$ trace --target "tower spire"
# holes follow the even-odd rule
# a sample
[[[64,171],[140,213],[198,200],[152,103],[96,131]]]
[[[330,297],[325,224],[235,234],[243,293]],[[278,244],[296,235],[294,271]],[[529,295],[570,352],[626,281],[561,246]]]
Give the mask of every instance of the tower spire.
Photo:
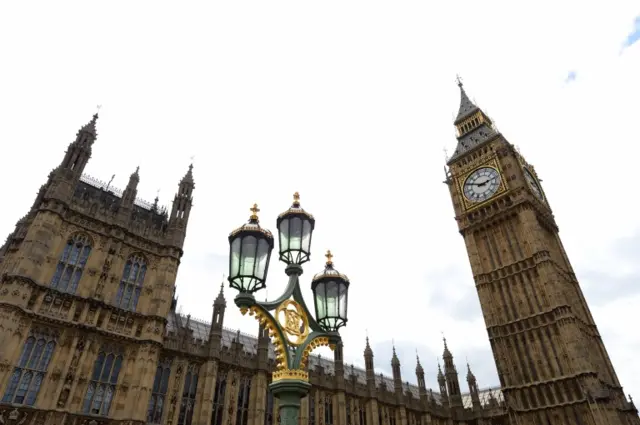
[[[192,196],[195,185],[193,175],[193,165],[190,163],[188,170],[179,183],[178,193],[175,195],[169,222],[171,242],[180,247],[183,246],[186,235],[186,229],[188,222],[193,200]]]
[[[493,124],[490,118],[473,102],[469,98],[459,75],[456,80],[460,93],[460,103],[458,112],[454,122],[458,136],[458,141],[456,149],[447,162],[448,165],[452,164],[458,158],[467,152],[495,138],[499,133],[493,128]]]

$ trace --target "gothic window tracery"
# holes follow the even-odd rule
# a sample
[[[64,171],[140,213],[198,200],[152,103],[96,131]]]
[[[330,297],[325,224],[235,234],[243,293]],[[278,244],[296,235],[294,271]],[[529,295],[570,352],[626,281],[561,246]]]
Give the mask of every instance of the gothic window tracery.
[[[240,379],[240,384],[238,392],[237,407],[236,421],[236,425],[247,425],[248,421],[249,405],[249,398],[251,387],[251,377],[245,376]]]
[[[29,335],[25,342],[17,365],[14,370],[2,400],[5,403],[22,404],[30,406],[34,405],[45,374],[47,370],[57,343],[52,337],[32,331]]]
[[[394,408],[388,408],[388,415],[389,425],[396,425],[396,413]]]
[[[51,287],[60,291],[75,294],[85,266],[92,249],[92,242],[87,234],[78,233],[69,238],[61,255],[55,272],[51,282]]]
[[[123,358],[120,350],[105,346],[99,352],[95,362],[90,382],[87,389],[83,405],[83,412],[86,414],[91,414],[107,416],[113,399],[120,371],[122,366]]]
[[[116,297],[116,306],[126,310],[135,311],[139,299],[147,269],[147,264],[144,258],[139,254],[134,254],[126,262]]]
[[[324,424],[327,425],[333,425],[333,409],[332,396],[328,394],[325,398],[324,403]]]
[[[214,396],[212,412],[211,423],[210,425],[222,425],[224,411],[224,407],[226,390],[226,371],[219,369],[214,392]]]
[[[266,402],[265,421],[265,425],[273,425],[273,418],[274,400],[272,392],[267,387],[266,396]]]
[[[367,425],[367,421],[366,414],[365,404],[363,400],[359,400],[359,413],[359,425]]]
[[[308,398],[309,396],[309,401],[308,408],[309,406],[308,419],[308,425],[314,425],[316,424],[315,417],[315,397],[313,392],[310,392]]]
[[[164,406],[165,404],[168,387],[169,377],[171,369],[171,363],[170,359],[165,359],[158,365],[155,377],[148,409],[147,418],[147,423],[154,424],[161,424]]]
[[[188,368],[185,380],[182,399],[180,409],[178,420],[178,425],[191,425],[195,403],[198,381],[198,365],[192,364]]]

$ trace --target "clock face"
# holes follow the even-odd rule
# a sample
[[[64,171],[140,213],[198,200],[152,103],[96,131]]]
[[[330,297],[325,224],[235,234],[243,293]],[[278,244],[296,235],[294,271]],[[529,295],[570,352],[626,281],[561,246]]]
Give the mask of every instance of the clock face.
[[[527,168],[524,168],[524,175],[531,189],[535,196],[539,198],[540,200],[544,200],[544,195],[540,186],[538,182],[532,174]]]
[[[466,198],[472,202],[481,202],[487,200],[497,192],[500,186],[501,180],[499,172],[495,168],[489,167],[484,167],[476,170],[468,176],[463,186],[463,191]]]

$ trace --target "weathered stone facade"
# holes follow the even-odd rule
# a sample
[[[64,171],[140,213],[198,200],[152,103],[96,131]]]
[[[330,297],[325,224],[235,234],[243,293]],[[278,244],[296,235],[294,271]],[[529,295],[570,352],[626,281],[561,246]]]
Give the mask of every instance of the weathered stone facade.
[[[626,398],[559,236],[557,224],[533,167],[493,126],[490,118],[469,99],[460,82],[461,104],[455,123],[458,134],[458,146],[450,159],[446,183],[450,189],[457,222],[467,249],[507,409],[518,425],[559,424],[595,425],[640,424],[635,406]]]

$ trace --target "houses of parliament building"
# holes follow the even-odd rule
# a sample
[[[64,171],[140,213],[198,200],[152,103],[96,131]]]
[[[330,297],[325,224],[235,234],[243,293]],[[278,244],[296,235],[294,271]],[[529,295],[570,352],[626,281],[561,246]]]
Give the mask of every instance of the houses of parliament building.
[[[175,285],[189,219],[195,185],[191,166],[181,180],[170,211],[137,198],[138,170],[133,173],[122,192],[84,174],[97,134],[95,117],[80,129],[61,161],[41,187],[30,210],[18,222],[0,250],[0,425],[276,425],[279,421],[277,402],[268,389],[275,362],[274,349],[264,328],[254,338],[222,327],[227,305],[222,288],[214,302],[211,323],[203,323],[176,311]],[[557,225],[534,169],[494,127],[489,117],[469,100],[460,82],[461,106],[456,120],[457,148],[448,161],[447,179],[457,222],[465,242],[500,381],[500,388],[481,390],[468,366],[460,378],[452,354],[444,343],[443,366],[437,365],[438,390],[426,389],[425,372],[418,358],[415,367],[417,385],[407,384],[394,349],[391,361],[393,377],[375,374],[373,352],[367,339],[364,350],[365,370],[343,364],[342,345],[336,347],[333,361],[312,356],[308,367],[312,389],[302,403],[299,425],[640,425],[637,409],[625,396],[560,239]]]

